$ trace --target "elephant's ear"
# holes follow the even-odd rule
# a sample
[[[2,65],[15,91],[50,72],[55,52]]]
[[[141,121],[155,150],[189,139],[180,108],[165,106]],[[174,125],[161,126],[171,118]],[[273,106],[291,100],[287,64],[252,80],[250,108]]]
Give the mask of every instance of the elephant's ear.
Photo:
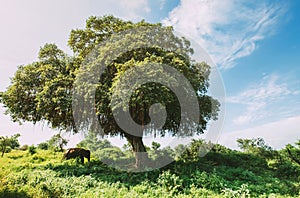
[[[65,154],[65,156],[69,154],[70,150],[69,148],[65,153],[64,156]]]

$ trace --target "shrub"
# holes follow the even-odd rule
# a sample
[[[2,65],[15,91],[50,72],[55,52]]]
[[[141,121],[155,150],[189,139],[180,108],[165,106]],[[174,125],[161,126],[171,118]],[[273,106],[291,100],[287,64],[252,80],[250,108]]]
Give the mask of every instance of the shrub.
[[[29,147],[26,143],[24,146],[23,144],[20,148],[20,150],[24,151],[28,150],[28,146]]]
[[[48,150],[49,148],[49,144],[47,142],[43,142],[39,144],[38,144],[37,148],[43,150]]]
[[[197,186],[201,188],[204,188],[212,190],[219,192],[225,187],[227,182],[215,172],[211,173],[196,171],[195,172],[193,176],[192,175],[191,181]]]
[[[99,159],[104,160],[108,160],[108,159],[112,160],[116,160],[120,159],[120,158],[125,156],[125,155],[118,147],[115,147],[111,148],[107,148],[101,149],[95,152],[94,156]]]
[[[247,188],[249,187],[245,184],[242,184],[237,190],[233,190],[229,188],[224,188],[226,189],[222,190],[224,197],[229,198],[247,198],[252,196],[250,196],[250,192]]]
[[[5,153],[7,153],[11,152],[12,148],[8,146],[7,146],[5,150]]]
[[[28,147],[28,150],[29,154],[33,155],[34,154],[36,153],[36,147],[33,145],[32,145]]]
[[[182,187],[182,185],[183,181],[177,175],[173,174],[172,175],[169,170],[162,173],[157,180],[157,184],[162,187],[166,189],[171,194],[177,194],[180,190]]]

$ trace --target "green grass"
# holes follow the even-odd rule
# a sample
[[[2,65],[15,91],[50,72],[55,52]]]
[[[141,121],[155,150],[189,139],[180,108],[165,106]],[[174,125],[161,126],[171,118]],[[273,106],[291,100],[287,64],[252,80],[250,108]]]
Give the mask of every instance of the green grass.
[[[300,197],[300,168],[294,164],[287,163],[281,165],[273,161],[269,162],[254,155],[235,152],[225,154],[219,153],[210,153],[204,157],[199,159],[186,162],[181,161],[177,161],[164,168],[147,172],[137,173],[120,171],[107,166],[97,159],[92,158],[91,162],[87,162],[83,165],[76,162],[77,160],[61,161],[62,153],[50,151],[38,150],[36,154],[31,155],[26,151],[13,150],[0,159],[0,197],[84,197],[88,198],[93,197],[157,197],[251,197]]]

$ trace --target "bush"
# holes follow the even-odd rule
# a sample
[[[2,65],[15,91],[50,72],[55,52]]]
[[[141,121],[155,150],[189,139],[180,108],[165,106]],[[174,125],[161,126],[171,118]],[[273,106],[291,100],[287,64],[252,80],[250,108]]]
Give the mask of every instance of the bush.
[[[5,153],[7,153],[11,152],[12,148],[8,146],[7,146],[5,150]]]
[[[96,151],[94,155],[95,157],[101,160],[108,160],[108,159],[112,160],[116,160],[120,159],[120,158],[125,156],[125,154],[121,151],[122,150],[116,147],[112,147],[114,148],[107,148],[101,149]]]
[[[244,184],[236,190],[231,190],[233,189],[226,188],[223,190],[222,190],[224,197],[229,198],[246,198],[251,197],[250,195],[250,191],[246,188],[248,188],[248,186]]]
[[[39,144],[38,144],[37,148],[43,150],[48,150],[49,148],[49,144],[47,142],[43,142]]]
[[[165,188],[171,195],[176,194],[182,189],[182,185],[183,181],[177,175],[173,174],[172,175],[169,170],[162,173],[157,180],[157,184],[161,187]]]
[[[20,148],[20,150],[24,151],[28,150],[28,146],[29,147],[26,143],[24,146],[23,144]]]
[[[36,147],[33,145],[28,147],[28,152],[32,155],[36,153]]]
[[[227,181],[223,178],[219,176],[216,172],[209,173],[205,172],[195,171],[195,172],[191,179],[192,183],[201,188],[203,188],[213,190],[219,192],[225,187],[227,186]]]

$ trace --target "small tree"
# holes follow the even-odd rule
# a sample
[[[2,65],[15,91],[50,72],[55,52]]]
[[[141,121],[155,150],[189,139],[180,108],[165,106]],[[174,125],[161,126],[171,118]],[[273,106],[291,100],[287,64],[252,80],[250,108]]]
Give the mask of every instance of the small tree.
[[[186,152],[187,148],[187,146],[182,144],[177,145],[174,149],[175,158],[176,160],[180,160],[181,159],[184,152]]]
[[[1,153],[2,153],[1,157],[3,157],[7,147],[9,144],[8,137],[7,136],[5,137],[1,136],[0,139],[0,145]]]
[[[95,157],[101,159],[99,160],[104,160],[105,163],[113,161],[111,160],[115,161],[120,159],[120,158],[125,156],[125,155],[120,148],[116,147],[113,147],[109,148],[104,148],[99,150],[95,152]]]
[[[50,140],[48,140],[49,147],[55,150],[56,151],[61,151],[62,153],[63,149],[63,148],[66,144],[67,146],[68,140],[62,137],[60,133],[59,133],[57,134],[53,136],[52,136]]]
[[[122,149],[125,151],[131,151],[132,149],[131,145],[129,145],[131,144],[127,142],[127,143],[122,146]]]
[[[211,150],[212,152],[221,153],[230,153],[231,151],[232,150],[220,144],[214,144]]]
[[[28,147],[28,152],[32,155],[36,153],[36,147],[33,145],[32,145]]]
[[[161,144],[157,142],[152,142],[152,149],[156,151],[161,147]]]
[[[109,141],[105,139],[103,140],[99,139],[95,133],[91,132],[89,132],[85,138],[85,139],[78,143],[77,146],[79,147],[83,147],[87,148],[93,152],[94,152],[101,149],[107,148],[111,148],[113,147]]]
[[[243,150],[250,153],[256,153],[262,150],[271,150],[272,148],[266,144],[264,140],[261,138],[243,139],[239,138],[241,139],[237,139],[238,147]]]
[[[20,134],[15,134],[10,137],[6,136],[7,137],[1,136],[0,137],[0,150],[2,154],[1,153],[1,157],[3,157],[5,152],[9,150],[18,148],[20,145],[18,141],[18,139],[20,136]]]
[[[37,148],[40,149],[44,150],[48,150],[49,148],[49,143],[47,142],[43,142],[39,144],[38,144]]]
[[[237,141],[239,148],[248,153],[253,153],[265,158],[270,158],[274,157],[275,154],[276,156],[276,152],[272,147],[268,146],[262,138],[253,138],[251,139],[237,139]]]
[[[155,160],[161,158],[161,159],[166,158],[166,157],[171,158],[173,159],[175,154],[173,149],[169,146],[165,147],[166,148],[161,148],[161,144],[157,142],[153,141],[151,145],[151,149],[148,151],[151,158]]]
[[[8,145],[12,148],[10,149],[18,149],[20,147],[20,143],[19,143],[18,139],[20,136],[20,134],[18,133],[13,135],[10,137],[10,145]]]

